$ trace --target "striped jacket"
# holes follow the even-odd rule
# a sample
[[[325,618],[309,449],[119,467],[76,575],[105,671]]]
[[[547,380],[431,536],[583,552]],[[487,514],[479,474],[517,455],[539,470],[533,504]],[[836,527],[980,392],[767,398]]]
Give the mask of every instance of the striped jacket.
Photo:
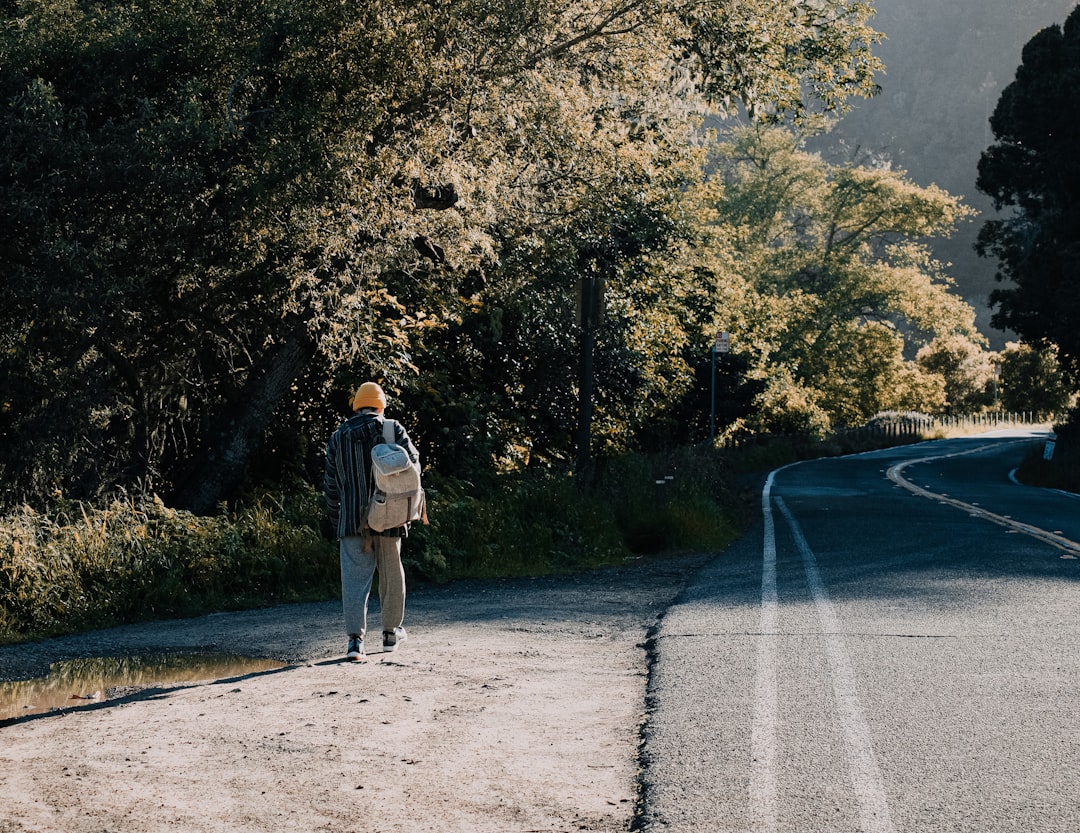
[[[324,495],[329,516],[338,538],[362,534],[365,510],[374,490],[372,475],[371,448],[382,440],[384,418],[373,412],[365,411],[352,416],[341,425],[330,438],[325,454]],[[394,427],[395,442],[403,446],[414,463],[419,462],[419,453],[400,423],[392,420]]]

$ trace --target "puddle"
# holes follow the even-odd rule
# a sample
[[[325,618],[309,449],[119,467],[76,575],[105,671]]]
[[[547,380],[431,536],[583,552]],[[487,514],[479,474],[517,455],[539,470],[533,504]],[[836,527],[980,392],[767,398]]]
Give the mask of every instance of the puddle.
[[[208,680],[217,680],[282,668],[284,663],[272,660],[226,655],[186,654],[157,654],[144,656],[130,657],[73,659],[52,664],[47,677],[0,683],[0,722],[30,715],[123,697],[145,688]]]

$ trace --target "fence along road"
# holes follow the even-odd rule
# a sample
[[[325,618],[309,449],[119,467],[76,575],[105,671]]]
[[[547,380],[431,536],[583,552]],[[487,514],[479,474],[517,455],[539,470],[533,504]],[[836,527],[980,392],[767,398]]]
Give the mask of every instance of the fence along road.
[[[657,628],[649,716],[645,729],[642,828],[648,831],[798,831],[1037,833],[1080,830],[1080,805],[1072,798],[1080,771],[1080,724],[1074,691],[1080,690],[1080,622],[1080,499],[1065,494],[1019,486],[1008,475],[1038,437],[1022,432],[1005,432],[794,465],[771,474],[762,493],[762,526],[700,571]]]

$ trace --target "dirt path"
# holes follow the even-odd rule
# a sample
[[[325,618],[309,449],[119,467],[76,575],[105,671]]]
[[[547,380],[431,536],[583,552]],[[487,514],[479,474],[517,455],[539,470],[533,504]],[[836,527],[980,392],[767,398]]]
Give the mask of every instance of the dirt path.
[[[701,556],[660,559],[571,578],[468,583],[412,589],[407,616],[410,638],[396,654],[373,654],[363,663],[344,663],[339,604],[302,605],[109,630],[35,645],[0,648],[0,679],[21,679],[43,674],[56,659],[198,649],[277,658],[289,664],[282,669],[230,680],[145,689],[107,704],[22,719],[0,728],[0,832],[112,833],[258,831],[361,831],[365,833],[530,833],[534,831],[628,831],[636,812],[639,727],[644,717],[647,631],[703,560]]]

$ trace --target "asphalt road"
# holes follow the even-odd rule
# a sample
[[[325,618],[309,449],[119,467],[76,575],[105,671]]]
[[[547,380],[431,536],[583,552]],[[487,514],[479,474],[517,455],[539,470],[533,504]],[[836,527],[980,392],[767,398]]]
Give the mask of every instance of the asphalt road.
[[[762,526],[699,573],[657,627],[644,744],[644,831],[772,833],[939,833],[1075,833],[1080,822],[1080,498],[1019,485],[1009,475],[1038,437],[1005,432],[794,465],[773,473],[762,493]]]

